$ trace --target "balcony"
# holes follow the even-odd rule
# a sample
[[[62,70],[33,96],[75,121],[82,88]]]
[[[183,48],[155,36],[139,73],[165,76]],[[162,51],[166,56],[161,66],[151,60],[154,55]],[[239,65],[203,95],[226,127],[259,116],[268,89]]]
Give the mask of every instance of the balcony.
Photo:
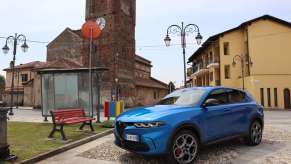
[[[209,70],[205,67],[198,67],[194,73],[193,74],[194,76],[198,76],[208,72]]]
[[[220,64],[218,59],[215,59],[211,61],[208,61],[207,67],[208,69],[211,68],[219,68]]]

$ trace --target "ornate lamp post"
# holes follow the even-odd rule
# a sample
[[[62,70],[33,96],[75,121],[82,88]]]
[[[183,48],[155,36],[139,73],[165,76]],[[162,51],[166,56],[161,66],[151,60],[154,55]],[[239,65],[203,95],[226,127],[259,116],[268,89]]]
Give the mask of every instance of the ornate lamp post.
[[[198,45],[200,45],[202,41],[203,38],[201,34],[200,33],[199,27],[195,24],[189,24],[185,26],[183,22],[181,26],[177,25],[172,25],[168,27],[166,36],[164,40],[167,47],[169,47],[171,42],[171,38],[170,38],[169,34],[173,34],[180,33],[181,39],[181,43],[183,50],[184,69],[184,86],[186,89],[186,81],[187,83],[186,76],[186,61],[185,57],[186,51],[186,36],[187,34],[197,32],[197,36],[195,38],[197,42]]]
[[[4,54],[8,54],[8,53],[10,49],[8,46],[8,43],[12,43],[13,45],[13,59],[11,63],[12,78],[11,83],[11,93],[10,108],[9,115],[14,115],[13,112],[13,103],[14,85],[14,71],[16,57],[17,49],[17,45],[19,45],[19,43],[22,43],[21,48],[23,52],[27,52],[29,47],[28,46],[26,42],[26,38],[25,36],[21,34],[19,36],[17,33],[13,36],[9,36],[6,40],[6,44],[5,45],[2,49]]]
[[[242,55],[238,55],[234,56],[232,65],[235,66],[237,61],[241,63],[241,67],[242,81],[242,89],[245,90],[245,78],[244,80],[245,76],[245,62],[247,65],[251,65],[249,66],[253,65],[253,63],[250,57],[251,56],[244,55],[240,56]]]

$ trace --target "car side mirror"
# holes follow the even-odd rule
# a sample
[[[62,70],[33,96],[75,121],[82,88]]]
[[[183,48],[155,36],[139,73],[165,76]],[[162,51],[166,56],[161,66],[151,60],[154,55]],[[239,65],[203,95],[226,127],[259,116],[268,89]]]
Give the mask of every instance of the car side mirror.
[[[204,102],[203,107],[205,108],[206,107],[219,105],[220,104],[218,100],[216,99],[208,99]]]

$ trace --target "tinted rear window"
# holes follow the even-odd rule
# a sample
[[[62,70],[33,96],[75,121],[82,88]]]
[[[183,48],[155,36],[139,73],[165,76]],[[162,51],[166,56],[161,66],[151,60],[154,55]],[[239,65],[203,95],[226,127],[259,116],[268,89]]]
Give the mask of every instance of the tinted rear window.
[[[233,90],[229,89],[227,91],[229,98],[229,103],[239,103],[244,102],[246,101],[246,97],[245,93],[237,90]]]

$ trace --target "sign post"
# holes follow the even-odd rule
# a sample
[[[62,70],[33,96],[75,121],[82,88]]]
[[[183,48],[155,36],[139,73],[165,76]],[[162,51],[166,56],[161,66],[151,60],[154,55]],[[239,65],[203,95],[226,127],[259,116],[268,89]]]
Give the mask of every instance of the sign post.
[[[82,34],[85,39],[89,39],[90,44],[89,49],[90,49],[89,52],[89,105],[92,112],[92,118],[93,116],[93,97],[92,76],[92,55],[93,39],[98,39],[101,34],[101,29],[97,23],[98,22],[91,20],[89,20],[85,22],[85,23],[82,27]],[[99,105],[98,103],[97,112],[97,122],[100,122],[100,112]],[[98,100],[100,96],[100,94],[99,89],[98,91]],[[99,79],[98,82],[99,84]]]

